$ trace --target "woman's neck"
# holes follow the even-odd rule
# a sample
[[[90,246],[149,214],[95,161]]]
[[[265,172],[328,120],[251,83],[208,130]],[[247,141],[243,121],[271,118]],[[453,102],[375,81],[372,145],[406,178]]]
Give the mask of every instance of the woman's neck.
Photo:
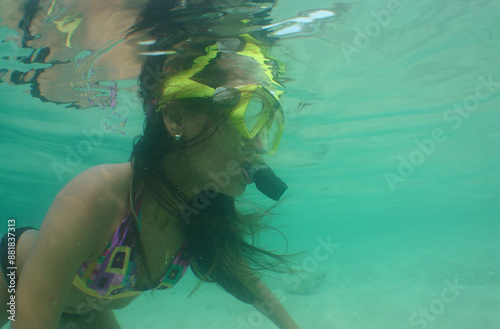
[[[186,159],[191,158],[182,152],[177,153],[172,153],[163,159],[161,169],[165,175],[182,194],[184,197],[191,198],[196,194],[203,190],[203,186],[208,182],[204,182],[194,169],[189,161]]]

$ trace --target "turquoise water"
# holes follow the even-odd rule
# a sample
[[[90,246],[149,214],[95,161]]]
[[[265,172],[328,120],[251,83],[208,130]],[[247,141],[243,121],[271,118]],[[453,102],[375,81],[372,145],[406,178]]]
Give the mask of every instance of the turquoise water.
[[[297,278],[270,277],[268,285],[284,293],[284,303],[303,328],[403,328],[498,329],[500,325],[500,91],[500,29],[498,1],[377,1],[354,3],[342,20],[316,26],[317,32],[309,37],[284,39],[274,53],[287,64],[290,81],[282,104],[286,114],[286,132],[278,153],[267,160],[290,187],[274,221],[287,236],[292,251],[307,251],[296,261],[305,273],[300,279],[307,289],[293,289]],[[101,163],[121,162],[128,159],[132,140],[142,128],[141,110],[128,111],[128,121],[123,133],[105,133],[102,140],[68,163],[68,157],[86,137],[84,131],[100,130],[99,122],[110,115],[107,111],[69,109],[29,97],[29,87],[1,83],[0,88],[1,218],[16,217],[19,225],[39,226],[52,199],[64,184],[86,168]],[[145,296],[117,314],[124,328],[243,328],[242,318],[248,328],[274,328],[269,322],[255,321],[252,308],[238,303],[215,287],[206,286],[190,299],[184,299],[196,280],[189,275],[174,290]],[[307,9],[328,8],[332,4],[324,1],[280,2],[273,14],[277,21],[292,17]],[[265,235],[262,244],[281,245],[273,235]],[[259,201],[266,201],[251,188],[249,198]],[[11,46],[0,43],[1,54],[12,52]],[[331,250],[324,248],[325,241],[332,241]],[[0,67],[11,64],[0,59]]]

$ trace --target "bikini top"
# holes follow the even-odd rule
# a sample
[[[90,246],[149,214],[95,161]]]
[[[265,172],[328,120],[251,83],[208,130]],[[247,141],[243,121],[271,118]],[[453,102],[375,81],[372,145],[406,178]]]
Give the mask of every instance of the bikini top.
[[[108,299],[115,299],[140,295],[145,290],[140,290],[136,283],[139,262],[137,248],[139,248],[141,214],[139,205],[138,224],[134,223],[134,217],[131,211],[125,218],[115,233],[106,250],[101,254],[97,260],[83,263],[73,281],[73,285],[83,292],[91,296]],[[187,243],[185,242],[157,286],[153,289],[162,290],[169,289],[175,285],[185,273],[190,264],[191,259],[187,251]]]

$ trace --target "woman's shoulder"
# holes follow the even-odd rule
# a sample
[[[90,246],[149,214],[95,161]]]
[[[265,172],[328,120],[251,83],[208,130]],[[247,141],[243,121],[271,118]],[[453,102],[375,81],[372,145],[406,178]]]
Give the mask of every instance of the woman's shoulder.
[[[131,179],[132,172],[132,168],[131,163],[127,162],[126,163],[110,164],[101,164],[90,168],[86,170],[76,177],[83,176],[87,178],[95,178],[100,180],[104,180],[109,183],[112,182],[118,183],[127,180]]]
[[[101,197],[117,197],[122,199],[128,195],[132,178],[132,168],[130,163],[121,163],[119,164],[102,164],[90,168],[81,173],[70,181],[63,190],[76,191],[80,192],[82,195],[87,193],[91,195],[101,194]]]
[[[128,206],[129,195],[132,178],[132,169],[130,163],[124,163],[120,164],[105,164],[92,167],[79,174],[69,182],[63,188],[57,195],[56,199],[71,200],[75,201],[83,208],[95,215],[99,214],[102,215],[113,213],[121,213],[126,211]]]
[[[128,209],[128,194],[130,189],[131,175],[131,169],[127,169],[127,164],[118,164],[116,165],[101,165],[90,168],[75,177],[62,188],[52,203],[45,217],[40,229],[39,235],[48,241],[55,236],[60,237],[58,242],[53,244],[60,248],[67,248],[80,253],[81,261],[92,258],[96,252],[101,252]]]

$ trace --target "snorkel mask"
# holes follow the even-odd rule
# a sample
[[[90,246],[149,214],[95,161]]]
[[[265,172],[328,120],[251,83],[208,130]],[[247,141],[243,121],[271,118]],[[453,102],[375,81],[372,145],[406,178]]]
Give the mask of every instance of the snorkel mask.
[[[243,146],[249,143],[254,147],[258,154],[274,154],[278,148],[284,129],[284,117],[282,108],[277,99],[264,87],[257,85],[245,85],[233,88],[229,88],[219,87],[214,91],[213,100],[224,102],[232,98],[237,98],[236,104],[229,108],[229,118],[232,123],[239,131],[241,135],[240,141]]]
[[[174,74],[165,81],[162,95],[159,100],[159,110],[169,101],[192,98],[211,98],[214,102],[219,103],[227,109],[229,120],[233,123],[240,133],[240,142],[244,145],[251,144],[258,154],[274,154],[278,148],[284,129],[284,114],[278,99],[282,92],[277,88],[271,92],[263,86],[255,84],[246,84],[234,87],[227,87],[221,86],[214,88],[206,84],[195,81],[194,76],[202,71],[221,53],[228,52],[243,56],[251,57],[262,68],[267,81],[266,85],[274,87],[282,87],[274,79],[269,59],[263,53],[256,40],[247,34],[240,37],[246,42],[244,47],[240,49],[240,39],[224,39],[206,48],[206,54],[195,59],[191,68]],[[264,163],[260,163],[244,168],[259,190],[277,202],[287,188],[286,184]]]

